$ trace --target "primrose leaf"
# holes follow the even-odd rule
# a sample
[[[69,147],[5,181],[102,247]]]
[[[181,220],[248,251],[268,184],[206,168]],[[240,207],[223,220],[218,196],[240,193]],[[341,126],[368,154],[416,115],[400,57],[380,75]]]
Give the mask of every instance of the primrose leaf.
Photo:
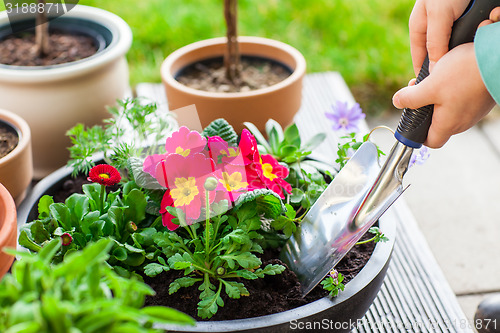
[[[274,216],[279,209],[278,215],[283,211],[285,211],[285,207],[281,199],[278,194],[271,190],[267,189],[255,189],[255,190],[241,194],[235,204],[235,208],[237,212],[242,205],[248,202],[254,201],[263,196],[271,196],[275,198],[263,198],[257,201],[258,207],[261,213],[266,213],[271,215],[269,216]]]
[[[237,145],[238,136],[234,129],[225,119],[220,118],[213,121],[203,130],[202,135],[206,137],[218,136],[231,145]]]
[[[165,190],[165,188],[159,184],[159,182],[152,176],[148,173],[143,171],[143,160],[137,157],[130,157],[127,162],[128,164],[129,170],[132,174],[135,182],[139,187],[152,190]]]

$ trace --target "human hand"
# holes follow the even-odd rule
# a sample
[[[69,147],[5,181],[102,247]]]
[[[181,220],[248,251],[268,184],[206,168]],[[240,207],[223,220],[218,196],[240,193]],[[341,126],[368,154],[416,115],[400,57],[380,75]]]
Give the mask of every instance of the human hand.
[[[482,21],[479,26],[480,27],[500,21],[500,6],[495,8],[490,12],[489,19],[487,20]]]
[[[460,133],[473,126],[493,108],[495,102],[487,90],[482,80],[476,60],[473,43],[467,43],[456,47],[444,55],[435,65],[431,74],[417,85],[414,85],[414,80],[410,81],[410,86],[401,89],[393,96],[393,104],[399,108],[409,108],[416,109],[425,105],[434,104],[434,112],[425,145],[431,148],[441,148],[452,135]]]
[[[417,77],[427,53],[429,56],[429,68],[432,72],[435,63],[445,54],[448,52],[448,46],[453,24],[464,12],[470,0],[417,0],[410,16],[409,25],[411,53],[415,74]]]

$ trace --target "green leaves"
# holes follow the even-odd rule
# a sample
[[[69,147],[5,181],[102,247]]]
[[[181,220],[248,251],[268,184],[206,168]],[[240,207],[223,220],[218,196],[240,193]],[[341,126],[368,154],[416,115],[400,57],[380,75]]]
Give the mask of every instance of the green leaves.
[[[203,130],[202,135],[206,137],[219,136],[224,140],[231,145],[235,146],[237,144],[238,136],[231,125],[224,119],[220,118],[213,121]]]
[[[162,332],[151,328],[153,322],[176,324],[194,324],[193,319],[175,310],[163,307],[144,307],[144,297],[153,293],[150,287],[133,278],[122,278],[104,262],[109,256],[108,252],[112,245],[112,241],[103,239],[88,245],[83,251],[76,251],[66,257],[64,262],[54,265],[49,264],[61,246],[60,240],[54,239],[43,247],[38,255],[24,253],[22,259],[15,262],[12,268],[12,275],[7,274],[0,282],[0,332],[35,332],[39,333],[68,332],[90,333],[125,332],[145,333],[150,332]]]
[[[183,277],[175,280],[170,284],[169,289],[169,294],[172,294],[179,290],[180,288],[184,288],[192,286],[196,283],[203,280],[201,278]]]
[[[170,114],[164,114],[160,117],[157,113],[157,105],[153,103],[145,103],[144,99],[138,98],[134,99],[129,98],[118,101],[119,107],[112,107],[107,110],[114,116],[105,120],[103,126],[97,125],[88,129],[82,124],[77,124],[65,134],[70,138],[72,145],[69,149],[70,153],[70,159],[67,165],[73,168],[73,176],[81,172],[86,174],[94,165],[92,158],[95,153],[104,153],[105,160],[111,163],[118,169],[126,167],[129,158],[153,154],[156,147],[151,145],[151,140],[158,142],[164,138],[166,134],[172,132],[174,125]],[[123,134],[128,130],[127,135]]]
[[[136,157],[130,157],[128,160],[128,169],[132,174],[134,180],[136,184],[140,187],[145,189],[156,190],[165,190],[165,188],[159,184],[157,180],[152,176],[148,173],[143,171],[143,159]]]
[[[324,141],[326,134],[322,133],[318,133],[310,139],[303,145],[298,128],[295,123],[283,130],[280,124],[274,120],[271,119],[266,123],[265,128],[268,139],[267,141],[254,124],[246,122],[245,125],[254,136],[259,144],[259,150],[261,154],[270,154],[279,161],[291,164],[302,161],[307,156],[311,153],[311,151]]]
[[[330,273],[321,283],[324,289],[328,291],[330,296],[333,297],[337,297],[340,292],[344,290],[345,286],[343,283],[344,277],[342,274],[334,270],[333,273],[334,274]]]
[[[146,217],[145,210],[147,202],[144,194],[133,181],[124,184],[122,196],[119,190],[105,195],[104,208],[102,212],[100,208],[101,192],[101,184],[89,184],[82,187],[84,194],[73,194],[66,199],[64,203],[54,203],[52,197],[46,196],[41,198],[38,205],[39,211],[39,219],[23,226],[20,234],[19,243],[30,250],[38,252],[45,243],[55,239],[59,240],[64,233],[70,234],[73,240],[70,244],[64,246],[58,250],[53,259],[55,263],[61,262],[67,253],[85,248],[90,243],[103,238],[113,237],[114,241],[109,264],[116,266],[117,265],[128,271],[125,275],[130,275],[130,271],[142,269],[141,265],[146,261],[146,250],[155,252],[157,248],[150,248],[153,244],[152,234],[156,233],[156,229],[144,228],[139,227]],[[131,223],[138,226],[137,230],[129,228]],[[150,259],[154,258],[154,254],[149,254]]]

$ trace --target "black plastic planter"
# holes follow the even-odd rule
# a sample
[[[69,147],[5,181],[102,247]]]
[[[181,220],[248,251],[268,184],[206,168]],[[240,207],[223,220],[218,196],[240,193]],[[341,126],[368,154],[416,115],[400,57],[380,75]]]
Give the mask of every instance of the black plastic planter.
[[[194,326],[181,326],[157,325],[156,327],[165,329],[170,332],[306,332],[349,332],[358,326],[359,320],[363,317],[375,298],[381,286],[389,265],[396,235],[396,221],[389,212],[379,220],[379,225],[382,231],[390,240],[385,243],[378,243],[370,259],[358,275],[347,284],[344,291],[337,297],[333,299],[326,297],[297,308],[279,313],[258,317],[244,319],[220,321],[199,322]],[[63,167],[42,180],[33,189],[18,209],[18,228],[27,221],[31,221],[37,217],[37,206],[39,198],[45,194],[52,194],[63,186],[64,182],[70,178],[71,168]]]

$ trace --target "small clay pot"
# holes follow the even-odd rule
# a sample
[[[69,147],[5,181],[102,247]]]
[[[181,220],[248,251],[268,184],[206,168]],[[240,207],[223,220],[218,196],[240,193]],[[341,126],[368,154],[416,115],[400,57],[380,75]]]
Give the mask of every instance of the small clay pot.
[[[14,257],[3,252],[2,249],[6,247],[15,249],[17,242],[17,218],[16,207],[13,198],[4,186],[0,183],[0,280],[9,269],[12,264]]]
[[[10,193],[18,204],[24,198],[26,191],[32,180],[33,170],[31,140],[31,135],[30,128],[25,120],[12,112],[0,109],[0,122],[5,124],[13,129],[17,134],[19,141],[16,147],[8,154],[0,159],[0,182]]]
[[[168,106],[171,111],[194,104],[197,110],[202,128],[217,118],[225,118],[239,133],[244,127],[243,122],[253,122],[262,132],[268,119],[272,118],[278,122],[284,127],[292,123],[294,116],[301,106],[302,86],[302,80],[306,70],[306,61],[300,52],[291,46],[281,42],[269,39],[257,37],[238,37],[240,53],[245,56],[262,58],[277,62],[292,70],[292,74],[284,80],[276,84],[266,88],[245,92],[208,92],[187,87],[175,79],[179,72],[191,65],[200,61],[221,57],[224,53],[227,38],[216,38],[197,42],[178,49],[167,57],[163,63],[161,69],[162,80],[167,94]],[[192,115],[178,112],[178,120],[180,125],[185,125],[192,129],[198,119],[192,119]]]

